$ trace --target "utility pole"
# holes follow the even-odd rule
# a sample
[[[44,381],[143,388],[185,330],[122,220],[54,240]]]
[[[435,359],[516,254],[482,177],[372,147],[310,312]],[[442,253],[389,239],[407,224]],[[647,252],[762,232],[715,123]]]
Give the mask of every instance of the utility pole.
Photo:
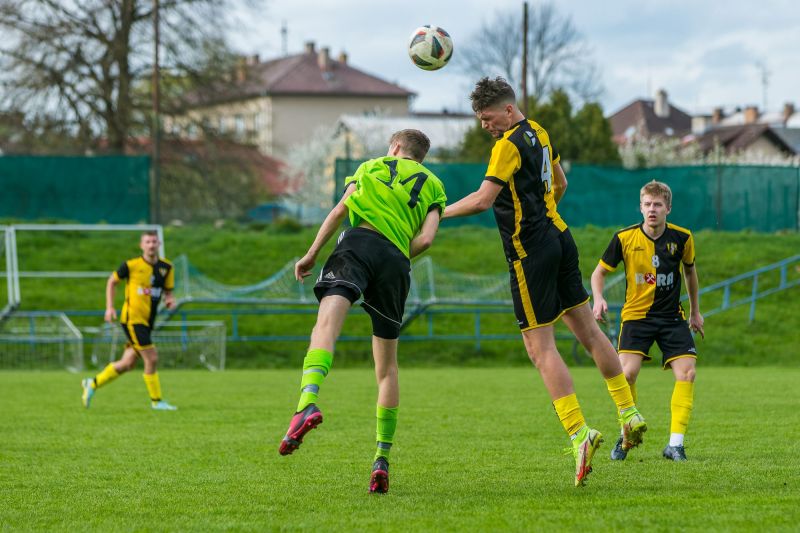
[[[282,20],[281,32],[282,54],[283,57],[285,57],[288,55],[288,29],[286,20]]]
[[[767,95],[768,91],[769,79],[771,72],[767,68],[765,62],[761,61],[757,61],[756,66],[761,72],[762,96],[762,100],[763,112],[766,113],[767,111]]]
[[[523,47],[521,81],[522,103],[522,110],[524,115],[528,118],[528,90],[527,86],[528,56],[528,29],[529,25],[528,20],[528,3],[526,0],[523,4],[523,14],[522,43]]]
[[[159,0],[153,0],[154,59],[152,86],[152,121],[151,132],[152,150],[151,173],[152,177],[151,190],[152,194],[151,205],[151,218],[153,223],[160,223],[161,219],[160,184],[160,92],[159,52],[160,37],[159,28]]]

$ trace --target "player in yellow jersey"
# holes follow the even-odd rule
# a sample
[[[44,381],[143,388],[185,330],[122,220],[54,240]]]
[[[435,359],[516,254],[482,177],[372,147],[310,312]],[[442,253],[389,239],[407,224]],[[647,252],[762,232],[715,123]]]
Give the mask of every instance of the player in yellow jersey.
[[[341,199],[324,220],[308,252],[295,264],[295,276],[299,282],[310,274],[320,250],[333,235],[346,217],[353,226],[340,234],[336,247],[323,266],[314,288],[319,304],[318,316],[304,360],[300,399],[287,431],[279,446],[280,455],[288,455],[297,450],[306,434],[322,422],[322,414],[317,405],[319,390],[332,365],[334,347],[349,309],[359,298],[372,321],[373,332],[372,345],[378,391],[376,411],[376,448],[369,486],[370,493],[386,493],[389,487],[388,460],[396,429],[399,405],[397,350],[405,303],[410,287],[410,259],[425,251],[433,242],[446,199],[443,185],[437,177],[421,164],[429,150],[430,142],[423,132],[409,129],[397,132],[391,138],[387,156],[365,161],[345,183],[345,191]]]
[[[695,260],[694,240],[690,231],[667,222],[672,204],[672,193],[668,185],[654,180],[646,184],[640,191],[640,209],[644,218],[643,222],[621,230],[615,234],[592,276],[592,287],[594,299],[593,311],[596,319],[603,320],[608,308],[603,292],[606,275],[616,269],[621,260],[624,264],[626,279],[626,295],[621,315],[622,323],[619,336],[618,351],[626,377],[635,398],[636,390],[635,385],[643,360],[650,360],[649,349],[655,341],[662,350],[662,368],[671,368],[676,380],[671,401],[671,432],[669,442],[663,451],[663,457],[675,461],[686,461],[684,438],[692,408],[697,351],[690,329],[704,336],[704,320],[699,308],[699,284]],[[681,288],[681,272],[684,276],[690,303],[690,315],[688,323],[680,302]],[[619,440],[610,457],[615,460],[624,460],[627,455]]]
[[[527,353],[541,375],[563,427],[570,437],[576,465],[574,482],[576,486],[581,486],[592,469],[592,459],[602,440],[600,432],[587,426],[576,396],[571,376],[555,345],[554,323],[562,318],[581,343],[590,351],[614,401],[625,438],[623,444],[627,450],[641,443],[646,424],[635,405],[615,350],[593,318],[579,268],[577,247],[556,206],[566,190],[567,181],[560,164],[560,157],[544,128],[523,115],[517,106],[514,91],[503,78],[482,78],[470,96],[473,109],[482,125],[496,140],[484,180],[478,190],[445,208],[445,218],[472,215],[493,207],[509,268],[512,298],[515,312]]]
[[[156,231],[147,231],[141,234],[140,243],[142,255],[124,262],[108,279],[106,287],[106,303],[105,320],[110,323],[118,318],[114,306],[114,298],[115,286],[122,280],[126,280],[125,299],[120,319],[120,323],[128,340],[122,358],[109,364],[93,378],[87,378],[82,381],[83,394],[82,399],[84,407],[88,408],[97,389],[114,380],[121,374],[133,369],[136,364],[137,357],[141,357],[144,363],[144,380],[150,397],[152,410],[175,410],[176,407],[163,400],[157,366],[158,356],[156,348],[151,339],[151,335],[162,294],[167,308],[172,308],[175,302],[172,292],[174,285],[174,274],[173,265],[165,259],[157,257],[160,244]]]

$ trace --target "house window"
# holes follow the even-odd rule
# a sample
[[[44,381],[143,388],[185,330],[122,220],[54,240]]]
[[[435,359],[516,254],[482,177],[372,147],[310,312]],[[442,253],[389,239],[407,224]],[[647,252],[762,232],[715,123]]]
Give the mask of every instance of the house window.
[[[218,121],[218,132],[223,135],[226,131],[226,121],[224,116],[219,116]]]
[[[234,120],[235,133],[237,137],[243,137],[245,133],[245,120],[243,115],[235,115]]]
[[[254,131],[257,133],[262,130],[264,125],[263,114],[261,113],[255,113],[253,117],[253,121]]]

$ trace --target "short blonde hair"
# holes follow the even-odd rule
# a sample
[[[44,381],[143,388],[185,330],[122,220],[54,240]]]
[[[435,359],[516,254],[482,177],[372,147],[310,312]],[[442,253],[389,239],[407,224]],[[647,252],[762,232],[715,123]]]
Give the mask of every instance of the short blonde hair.
[[[661,196],[665,201],[667,207],[671,207],[672,195],[670,187],[665,183],[652,180],[643,186],[640,191],[640,203],[644,195]]]

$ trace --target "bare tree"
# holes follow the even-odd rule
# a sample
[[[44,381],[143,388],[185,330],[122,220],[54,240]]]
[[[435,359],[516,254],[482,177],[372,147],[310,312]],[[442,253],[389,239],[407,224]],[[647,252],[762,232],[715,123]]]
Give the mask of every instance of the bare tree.
[[[552,2],[541,3],[537,2],[531,8],[529,18],[529,63],[528,68],[529,94],[539,100],[547,96],[556,88],[563,88],[577,101],[595,100],[603,91],[597,67],[591,59],[591,49],[573,23],[569,16],[560,14]],[[467,41],[455,58],[462,71],[474,77],[502,75],[515,87],[520,82],[522,54],[522,9],[510,11],[505,10],[496,12],[491,22],[485,22]]]
[[[150,77],[153,70],[153,0],[0,0],[0,87],[0,111],[20,112],[32,119],[44,119],[70,129],[85,147],[93,146],[101,135],[111,151],[122,151],[132,136],[149,131]],[[226,8],[233,0],[160,0],[162,67],[174,76],[186,75],[194,71],[210,40],[219,39],[224,27]]]

